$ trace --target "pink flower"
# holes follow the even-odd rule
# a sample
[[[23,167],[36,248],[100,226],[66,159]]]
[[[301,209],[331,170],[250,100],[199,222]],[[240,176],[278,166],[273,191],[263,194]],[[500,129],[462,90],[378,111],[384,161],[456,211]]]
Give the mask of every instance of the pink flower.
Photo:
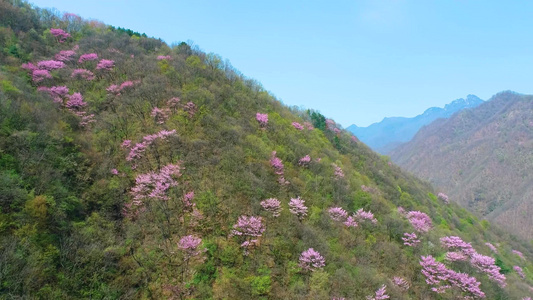
[[[406,216],[411,224],[417,231],[422,233],[424,232],[428,232],[432,227],[432,222],[430,217],[426,214],[419,211],[410,211]]]
[[[231,235],[234,236],[243,236],[258,237],[262,236],[263,232],[265,231],[265,227],[262,222],[262,218],[253,216],[248,217],[248,216],[243,215],[238,218],[237,223],[233,225],[233,229]]]
[[[274,217],[279,217],[282,209],[281,206],[281,202],[278,200],[274,198],[270,198],[260,202],[260,204],[266,211],[271,212]]]
[[[369,300],[382,300],[391,298],[386,294],[386,285],[382,285],[380,289],[379,289],[375,292],[375,296],[367,296],[366,299]]]
[[[53,36],[57,38],[58,42],[62,43],[66,41],[67,38],[71,37],[71,35],[63,30],[58,28],[52,28],[51,27],[50,32]]]
[[[41,70],[37,69],[32,71],[32,80],[37,83],[38,82],[40,82],[46,79],[51,79],[52,77],[49,71],[47,70]]]
[[[335,221],[344,222],[348,216],[348,214],[343,208],[339,207],[333,207],[328,209],[328,212],[332,220],[333,219]]]
[[[268,120],[268,114],[262,114],[258,112],[257,114],[256,112],[256,119],[259,123],[260,127],[264,128],[265,127],[267,126]]]
[[[192,191],[185,194],[183,199],[183,203],[185,207],[193,207],[196,205],[191,201],[193,200],[195,195],[194,192],[195,191]]]
[[[358,225],[359,224],[355,221],[354,217],[350,216],[347,217],[345,222],[343,222],[344,225],[348,227],[357,227]]]
[[[522,279],[526,279],[524,278],[526,277],[521,267],[517,266],[514,266],[513,268]]]
[[[369,212],[371,211],[366,212],[361,208],[355,213],[354,217],[355,219],[364,221],[365,220],[371,221],[371,223],[376,224],[377,224],[377,219],[375,219],[373,213]]]
[[[71,78],[79,78],[84,79],[88,81],[94,80],[95,76],[91,71],[84,69],[74,69],[71,74]]]
[[[47,60],[45,61],[41,61],[37,63],[37,67],[42,70],[46,70],[51,71],[56,69],[60,69],[65,67],[66,65],[61,61],[51,60]]]
[[[113,69],[115,65],[113,60],[111,60],[103,59],[99,61],[96,67],[97,70],[111,70]]]
[[[398,286],[397,287],[403,291],[407,291],[409,289],[410,285],[408,281],[401,277],[393,277],[392,281],[394,285]]]
[[[86,53],[81,55],[78,61],[78,63],[82,63],[88,61],[96,60],[98,59],[98,55],[95,53]]]
[[[307,215],[307,211],[309,209],[304,205],[305,201],[305,200],[299,198],[299,197],[297,198],[292,198],[289,203],[289,211],[293,214],[297,216],[299,220],[301,220]]]
[[[449,197],[445,194],[441,192],[439,193],[438,194],[438,199],[439,199],[445,203],[445,204],[449,204]]]
[[[114,168],[114,169],[111,170],[111,174],[116,175],[120,174],[119,173],[118,170]]]
[[[158,57],[157,55],[157,60],[170,60],[171,58],[171,56],[169,55],[164,56],[160,55]]]
[[[164,108],[162,109],[155,107],[154,107],[151,112],[151,116],[154,117],[155,120],[157,124],[164,124],[164,123],[169,117],[170,112],[168,108]]]
[[[299,130],[303,130],[304,128],[300,123],[296,122],[292,122],[292,125],[295,129]]]
[[[182,237],[178,243],[178,248],[184,252],[187,259],[191,257],[196,256],[207,250],[205,249],[199,250],[198,248],[202,241],[202,239],[194,236],[192,235],[187,235],[189,236]]]
[[[414,233],[404,233],[404,237],[401,239],[404,241],[404,245],[415,247],[416,245],[420,243],[420,241],[421,240],[417,239],[417,235]]]
[[[321,256],[319,252],[315,251],[313,248],[309,248],[309,249],[301,253],[299,260],[299,265],[303,270],[310,271],[315,271],[315,270],[323,268],[325,265],[325,261],[324,257]]]
[[[308,155],[307,155],[303,157],[299,160],[298,164],[301,166],[307,166],[309,165],[311,161],[311,157]]]
[[[335,179],[340,179],[345,177],[343,176],[345,176],[343,171],[340,167],[333,163],[332,162],[332,166],[334,167],[334,175]]]

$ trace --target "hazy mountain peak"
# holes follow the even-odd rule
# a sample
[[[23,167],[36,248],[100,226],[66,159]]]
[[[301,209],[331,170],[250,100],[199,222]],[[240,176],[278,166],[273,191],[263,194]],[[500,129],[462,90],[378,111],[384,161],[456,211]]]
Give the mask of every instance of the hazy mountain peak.
[[[456,112],[466,108],[476,107],[485,101],[474,95],[470,94],[463,98],[456,99],[442,108],[438,107],[431,107],[427,109],[421,114],[412,118],[400,117],[386,117],[380,122],[371,124],[367,127],[359,127],[355,125],[351,125],[347,129],[358,137],[362,141],[374,150],[381,153],[386,154],[395,147],[400,144],[409,141],[418,131],[422,127],[439,118],[447,118]]]

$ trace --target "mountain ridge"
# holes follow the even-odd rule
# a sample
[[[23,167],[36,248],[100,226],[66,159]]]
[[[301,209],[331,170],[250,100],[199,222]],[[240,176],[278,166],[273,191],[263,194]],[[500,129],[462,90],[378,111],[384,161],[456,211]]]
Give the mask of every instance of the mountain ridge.
[[[466,98],[459,98],[447,104],[442,108],[438,107],[431,107],[427,109],[421,114],[411,118],[405,117],[386,117],[380,122],[372,124],[366,127],[359,127],[354,124],[346,128],[355,135],[362,141],[374,150],[382,154],[386,154],[400,144],[409,141],[416,133],[419,129],[435,120],[439,118],[446,118],[461,110],[476,107],[484,101],[474,95],[469,94]]]

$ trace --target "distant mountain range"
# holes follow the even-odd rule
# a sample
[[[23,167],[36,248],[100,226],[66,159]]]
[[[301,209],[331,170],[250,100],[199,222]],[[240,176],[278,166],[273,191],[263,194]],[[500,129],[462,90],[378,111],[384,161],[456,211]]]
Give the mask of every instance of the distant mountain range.
[[[367,127],[359,127],[354,124],[346,129],[355,135],[363,142],[375,151],[383,154],[387,154],[396,147],[401,144],[410,141],[417,132],[424,126],[429,124],[439,118],[448,118],[455,113],[463,109],[476,107],[485,101],[474,95],[468,95],[466,99],[462,98],[453,101],[442,108],[436,107],[428,108],[424,113],[412,118],[400,117],[392,117],[384,118],[381,122],[372,124]]]
[[[451,200],[458,202],[472,211],[504,226],[526,239],[533,239],[533,155],[533,96],[519,94],[512,92],[502,92],[476,108],[462,111],[447,119],[438,120],[421,129],[411,141],[400,146],[391,152],[391,159],[402,167],[424,179],[428,180],[450,196]]]

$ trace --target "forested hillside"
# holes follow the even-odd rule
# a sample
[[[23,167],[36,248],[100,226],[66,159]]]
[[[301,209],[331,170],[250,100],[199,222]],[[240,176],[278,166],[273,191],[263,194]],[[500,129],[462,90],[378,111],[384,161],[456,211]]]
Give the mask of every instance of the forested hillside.
[[[82,19],[73,14],[57,15],[19,1],[0,1],[0,298],[7,299],[479,299],[522,299],[533,295],[533,249],[527,244],[477,218],[433,190],[431,186],[411,176],[370,149],[319,112],[285,107],[255,81],[246,78],[215,54],[207,54],[183,42],[172,46],[136,32]]]
[[[391,154],[392,159],[402,166],[446,191],[452,200],[497,223],[525,239],[533,240],[533,180],[533,155],[531,151],[533,144],[533,97],[510,92],[503,92],[496,95],[489,101],[476,108],[459,113],[448,120],[438,121],[421,130],[412,141],[401,146]]]

